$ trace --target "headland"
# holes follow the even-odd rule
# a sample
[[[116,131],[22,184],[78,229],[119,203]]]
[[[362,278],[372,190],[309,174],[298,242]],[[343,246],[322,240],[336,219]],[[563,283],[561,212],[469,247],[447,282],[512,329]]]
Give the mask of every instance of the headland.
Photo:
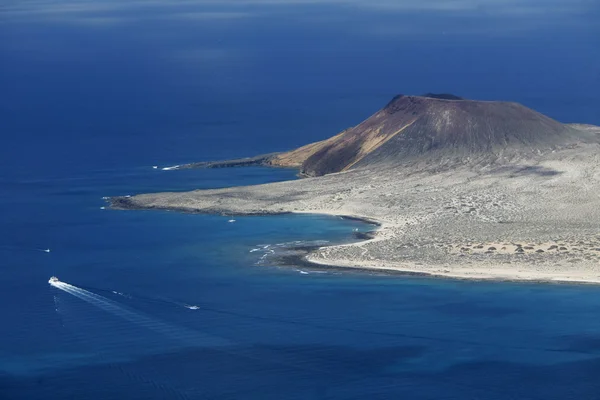
[[[305,260],[316,265],[389,271],[456,278],[600,283],[600,127],[580,124],[563,124],[517,103],[466,100],[456,96],[428,94],[423,96],[397,96],[365,121],[328,139],[287,152],[222,162],[191,164],[186,167],[220,167],[258,165],[297,168],[305,179],[260,185],[174,193],[156,193],[108,199],[113,209],[161,209],[199,213],[254,214],[315,213],[363,218],[380,224],[373,237],[358,243],[317,248],[310,251]]]

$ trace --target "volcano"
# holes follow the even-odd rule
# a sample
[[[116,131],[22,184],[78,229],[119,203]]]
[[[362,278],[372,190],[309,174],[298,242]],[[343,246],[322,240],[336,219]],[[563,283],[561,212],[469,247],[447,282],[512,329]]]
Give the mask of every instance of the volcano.
[[[304,176],[319,176],[361,167],[401,164],[416,161],[452,160],[458,162],[475,157],[503,157],[532,152],[549,151],[576,141],[597,140],[597,136],[573,126],[561,123],[522,105],[512,102],[467,100],[451,94],[429,94],[421,96],[397,95],[384,107],[358,125],[326,140],[310,144],[292,151],[271,156],[268,161],[272,165],[298,167]]]

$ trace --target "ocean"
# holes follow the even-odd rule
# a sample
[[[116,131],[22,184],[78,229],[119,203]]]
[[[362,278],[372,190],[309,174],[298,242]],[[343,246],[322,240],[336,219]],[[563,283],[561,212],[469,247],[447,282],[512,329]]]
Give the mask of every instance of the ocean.
[[[597,27],[592,24],[597,7],[565,15],[545,5],[543,19],[530,10],[521,14],[486,14],[475,23],[469,10],[360,8],[352,2],[286,5],[195,2],[107,3],[10,1],[0,9],[0,88],[0,130],[4,144],[0,149],[0,319],[0,399],[166,399],[600,399],[600,299],[597,286],[500,282],[478,282],[279,265],[276,256],[290,246],[351,242],[355,233],[374,229],[365,223],[331,216],[309,215],[253,216],[184,214],[160,211],[118,211],[107,209],[103,196],[234,186],[297,179],[293,170],[257,168],[164,171],[160,168],[187,162],[233,158],[284,150],[331,136],[369,116],[398,93],[450,92],[469,98],[515,100],[564,122],[599,123]],[[57,276],[63,283],[49,285],[50,276]]]

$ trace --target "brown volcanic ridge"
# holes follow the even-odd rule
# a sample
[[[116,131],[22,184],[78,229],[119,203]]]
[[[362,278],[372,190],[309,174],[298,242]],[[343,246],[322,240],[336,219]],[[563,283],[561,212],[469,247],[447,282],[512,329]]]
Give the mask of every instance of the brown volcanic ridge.
[[[578,141],[598,141],[598,134],[593,130],[586,130],[579,126],[566,125],[517,103],[509,102],[468,100],[449,94],[428,94],[421,96],[397,95],[383,108],[358,125],[326,140],[310,144],[289,152],[270,155],[264,159],[264,164],[300,168],[302,174],[308,176],[319,176],[361,167],[386,164],[396,165],[416,161],[443,161],[447,164],[480,157],[508,157],[533,151],[548,151],[560,146]]]

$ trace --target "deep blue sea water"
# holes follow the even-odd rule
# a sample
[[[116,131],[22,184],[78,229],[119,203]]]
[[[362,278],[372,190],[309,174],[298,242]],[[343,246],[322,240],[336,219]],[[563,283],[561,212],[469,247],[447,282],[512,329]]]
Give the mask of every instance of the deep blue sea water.
[[[246,156],[287,149],[330,136],[364,119],[398,93],[452,92],[469,98],[516,100],[562,121],[600,124],[600,54],[597,3],[584,1],[462,2],[387,2],[382,0],[284,4],[248,1],[103,2],[10,0],[0,5],[0,258],[0,399],[170,399],[600,399],[600,299],[598,286],[470,282],[274,266],[259,261],[282,244],[351,241],[353,231],[372,228],[359,222],[315,215],[250,217],[103,210],[103,196],[241,185],[295,179],[295,171],[263,168],[169,171],[151,168],[196,161]],[[53,274],[71,285],[58,289],[47,284]]]

